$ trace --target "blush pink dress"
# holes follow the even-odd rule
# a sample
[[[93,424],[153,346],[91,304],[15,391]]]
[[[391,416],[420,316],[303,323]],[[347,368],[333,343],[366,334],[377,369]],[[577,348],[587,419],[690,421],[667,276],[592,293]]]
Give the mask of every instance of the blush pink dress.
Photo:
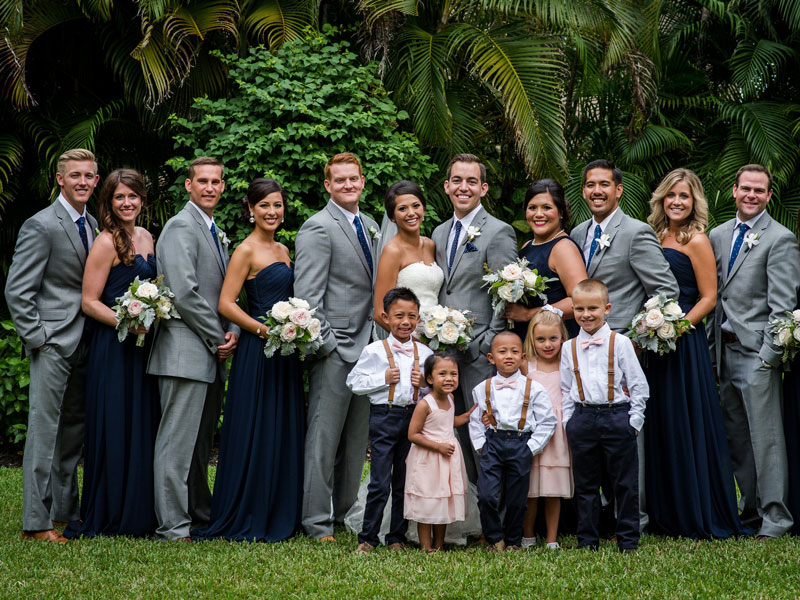
[[[528,373],[530,378],[539,383],[545,388],[552,403],[553,410],[557,419],[557,424],[552,437],[541,453],[533,457],[528,497],[550,497],[571,498],[574,490],[571,463],[571,455],[562,419],[562,398],[560,382],[560,374],[558,370],[549,373],[536,370],[536,364],[530,361]]]
[[[438,407],[435,399],[429,394],[424,399],[431,411],[427,417],[421,432],[428,439],[438,442],[449,442],[454,444],[456,450],[449,457],[415,444],[412,445],[406,460],[407,467],[404,500],[404,518],[426,524],[446,524],[465,519],[466,503],[467,477],[460,445],[454,435],[454,406],[452,397],[449,398],[450,409],[444,411]]]

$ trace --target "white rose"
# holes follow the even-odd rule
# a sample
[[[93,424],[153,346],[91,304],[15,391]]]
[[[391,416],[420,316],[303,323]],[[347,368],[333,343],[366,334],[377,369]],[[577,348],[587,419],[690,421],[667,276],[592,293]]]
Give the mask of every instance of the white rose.
[[[659,303],[659,300],[657,296],[653,296],[645,302],[644,306],[645,310],[649,311],[653,309],[658,307]]]
[[[307,330],[310,335],[310,341],[314,341],[318,339],[320,335],[321,331],[321,324],[319,320],[315,318],[311,318],[308,324]]]
[[[672,317],[681,318],[684,316],[684,312],[681,309],[678,303],[674,302],[670,302],[664,307],[663,312]]]
[[[647,312],[644,320],[649,329],[656,329],[660,327],[664,324],[664,317],[659,309],[655,308],[650,310]]]
[[[133,300],[128,303],[127,308],[128,313],[133,316],[138,316],[142,313],[144,309],[144,305],[141,301],[137,300]]]
[[[511,286],[507,283],[506,285],[500,286],[497,291],[498,296],[503,300],[509,302],[513,301],[513,298]]]
[[[424,323],[423,331],[425,335],[431,340],[437,333],[437,328],[436,324],[433,320],[429,320]]]
[[[284,301],[280,301],[273,305],[271,312],[274,318],[280,321],[284,321],[289,318],[290,313],[293,311],[294,307],[288,302]]]
[[[311,319],[311,315],[309,311],[303,308],[297,308],[292,310],[289,316],[289,320],[296,325],[303,328],[307,327]]]
[[[430,311],[430,315],[432,319],[436,322],[440,324],[444,322],[448,318],[448,313],[447,309],[439,305],[435,305]]]
[[[158,293],[158,287],[152,283],[148,282],[145,282],[140,284],[137,290],[136,295],[141,298],[147,299],[151,299],[157,297]]]
[[[460,325],[466,323],[466,318],[463,313],[457,310],[451,310],[449,315],[453,322]]]
[[[789,329],[783,328],[785,329],[780,329],[777,335],[778,341],[781,346],[787,346],[791,341],[793,337],[792,331]]]
[[[283,328],[280,335],[281,339],[287,342],[291,342],[296,338],[297,334],[297,328],[295,324],[288,322]]]
[[[459,329],[454,323],[450,322],[446,322],[441,328],[439,334],[439,338],[442,343],[449,344],[453,344],[457,342],[459,338]]]
[[[293,297],[288,300],[295,307],[300,308],[308,310],[311,308],[309,304],[306,300],[299,298],[295,298]]]
[[[796,341],[800,342],[800,328],[795,328],[793,332],[793,336]]]
[[[501,272],[501,276],[504,280],[509,281],[519,280],[522,276],[522,270],[517,263],[511,263],[503,268]]]
[[[792,311],[792,315],[793,319],[797,321],[800,321],[800,309]]]
[[[529,288],[535,288],[537,284],[539,277],[534,273],[530,270],[526,270],[522,272],[522,276],[525,286]]]
[[[675,335],[675,329],[674,325],[670,322],[666,322],[658,329],[657,333],[658,337],[664,340],[672,339]]]

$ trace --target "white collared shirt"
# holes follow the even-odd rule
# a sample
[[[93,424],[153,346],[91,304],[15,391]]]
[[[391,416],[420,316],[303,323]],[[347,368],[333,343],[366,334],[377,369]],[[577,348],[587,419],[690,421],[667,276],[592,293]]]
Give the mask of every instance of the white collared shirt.
[[[608,361],[610,328],[606,322],[593,336],[581,329],[577,337],[565,343],[562,348],[560,365],[562,398],[562,421],[565,426],[575,410],[575,405],[581,402],[573,367],[572,344],[576,344],[579,368],[584,396],[587,405],[595,405],[608,404]],[[649,393],[649,386],[639,362],[630,339],[619,333],[615,338],[614,355],[614,404],[630,402],[629,423],[637,431],[641,430],[644,422],[644,412]],[[590,346],[583,350],[580,341],[598,337],[603,340],[602,344]],[[623,391],[623,381],[627,385],[630,397]]]
[[[382,341],[377,341],[365,346],[356,364],[347,376],[346,383],[354,394],[368,395],[371,404],[378,405],[387,405],[390,385],[386,383],[385,372],[390,367]],[[411,373],[413,369],[414,360],[413,355],[407,357],[404,353],[392,352],[396,366],[400,369],[400,380],[395,387],[393,405],[404,406],[413,404],[413,388],[411,384]],[[423,344],[416,342],[420,366],[420,371],[424,378],[424,371],[423,366],[426,358],[432,354],[432,350]],[[391,333],[387,339],[391,348],[392,344],[400,344],[404,347],[412,348],[413,339],[401,344]],[[418,400],[423,398],[430,390],[426,387],[420,387],[418,395]]]
[[[739,233],[739,227],[741,224],[745,224],[749,226],[748,233],[752,231],[755,226],[757,222],[766,211],[766,209],[751,219],[747,221],[741,221],[738,216],[738,212],[737,214],[733,231],[732,233],[730,249],[732,254],[734,243],[738,237]]]
[[[594,232],[597,225],[600,225],[602,231],[604,234],[609,223],[619,209],[619,206],[599,224],[594,217],[592,219],[587,230],[586,238],[584,242],[583,249],[584,256],[588,257],[590,253],[592,242],[594,238]]]
[[[209,217],[207,213],[205,212],[193,202],[191,200],[187,203],[190,205],[200,214],[208,230],[210,231],[211,227],[214,222],[212,217]]]
[[[476,207],[461,219],[459,219],[454,215],[446,246],[446,257],[449,257],[454,243],[457,245],[462,238],[466,235],[467,231],[478,212],[482,209],[482,205],[479,203]],[[456,222],[460,221],[462,225],[458,240],[455,240]]]
[[[497,423],[497,430],[506,431],[518,431],[518,426],[521,416],[527,378],[518,371],[508,378],[496,374],[492,379],[490,396],[492,407],[492,413]],[[531,436],[527,444],[533,455],[540,453],[553,435],[557,420],[552,408],[552,403],[544,387],[536,381],[531,380],[530,400],[523,432],[531,432]],[[481,420],[486,410],[485,380],[474,388],[472,392],[473,402],[479,406],[471,413],[468,427],[472,444],[476,451],[481,449],[486,441],[486,429]],[[516,380],[515,388],[496,389],[496,381],[509,381]]]
[[[369,243],[369,233],[368,233],[365,225],[363,221],[360,217],[360,210],[355,213],[345,209],[330,198],[331,203],[345,216],[353,229],[353,230],[357,235],[357,230],[355,226],[355,218],[358,217],[361,221],[362,227]]]
[[[59,194],[58,200],[67,211],[71,219],[75,225],[77,231],[80,232],[80,229],[77,223],[78,219],[83,215],[85,222],[85,229],[88,241],[88,245],[90,250],[95,237],[94,232],[90,224],[85,206],[82,214],[77,211],[66,199],[63,194]]]

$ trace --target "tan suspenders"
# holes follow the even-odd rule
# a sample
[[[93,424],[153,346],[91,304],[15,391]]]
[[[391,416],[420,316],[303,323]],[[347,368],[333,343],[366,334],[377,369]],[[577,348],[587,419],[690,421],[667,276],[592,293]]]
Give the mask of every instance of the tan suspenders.
[[[531,379],[526,377],[526,381],[524,394],[524,398],[521,415],[518,425],[518,432],[522,432],[526,423],[527,411],[530,401]],[[491,403],[491,377],[485,381],[485,399],[487,410],[487,416],[492,426],[496,429],[497,425],[496,419],[493,414]]]
[[[614,396],[614,348],[616,332],[611,332],[609,339],[608,370],[608,402],[609,406],[613,404]],[[585,398],[578,364],[577,349],[578,338],[576,336],[573,340],[572,348],[573,370],[575,376],[580,400],[583,405],[586,406]]]
[[[383,339],[383,344],[389,365],[392,369],[396,368],[396,364],[387,339]],[[414,354],[414,361],[413,370],[419,370],[419,357],[416,342],[412,341],[412,343]],[[388,404],[391,406],[393,402],[396,384],[392,383],[389,388]],[[413,387],[413,403],[417,403],[419,391],[417,387]]]

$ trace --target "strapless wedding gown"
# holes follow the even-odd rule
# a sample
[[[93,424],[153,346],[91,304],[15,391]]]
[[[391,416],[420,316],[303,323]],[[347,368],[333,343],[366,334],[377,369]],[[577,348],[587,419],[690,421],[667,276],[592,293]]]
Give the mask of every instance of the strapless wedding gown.
[[[420,261],[408,265],[399,271],[397,276],[396,287],[407,287],[419,298],[421,309],[439,304],[439,295],[440,289],[444,281],[444,274],[441,268],[435,263],[429,265]]]

